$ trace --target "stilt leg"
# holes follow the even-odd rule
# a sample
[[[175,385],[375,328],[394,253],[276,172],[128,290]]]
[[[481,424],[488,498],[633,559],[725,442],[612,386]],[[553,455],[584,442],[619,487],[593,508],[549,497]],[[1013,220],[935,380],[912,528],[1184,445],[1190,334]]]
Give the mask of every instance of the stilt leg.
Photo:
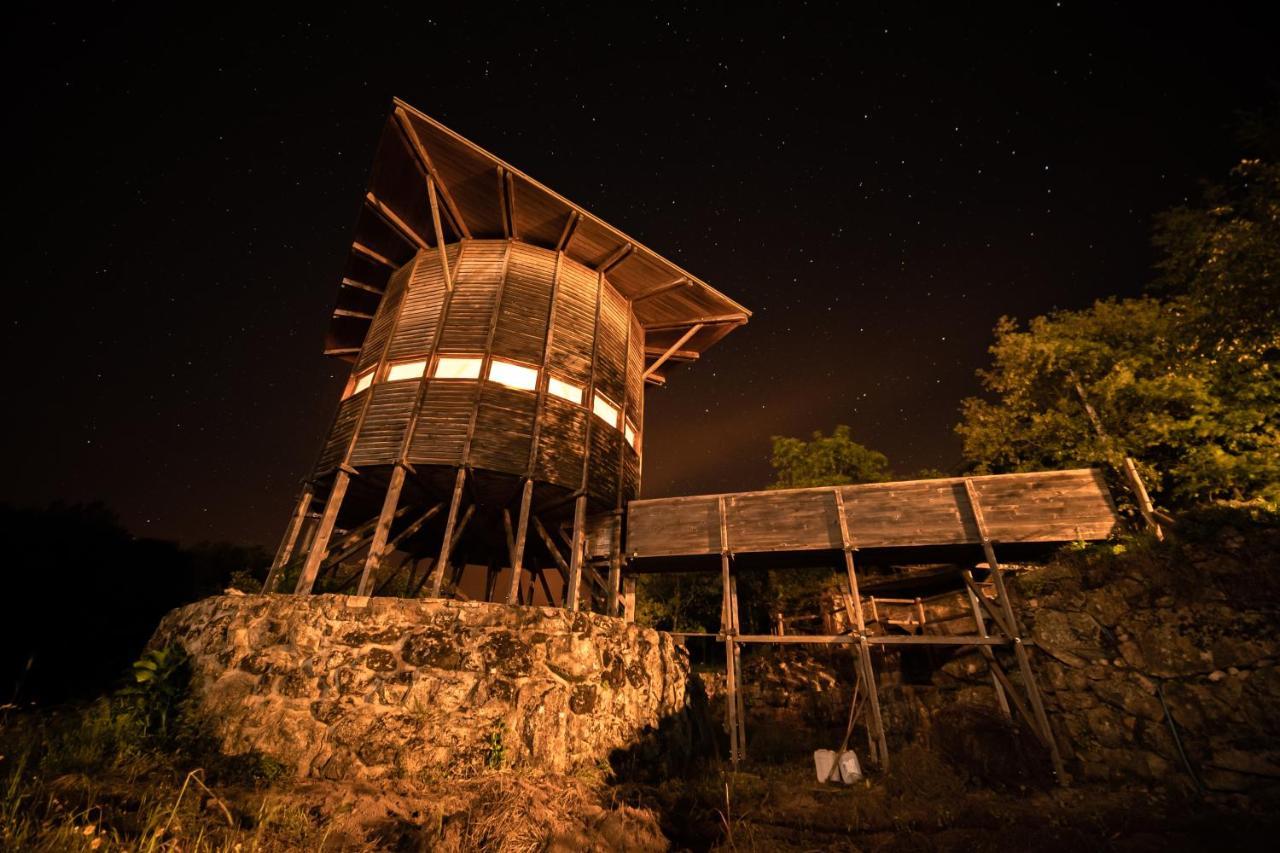
[[[313,541],[295,589],[295,594],[309,594],[312,589],[317,573],[327,553],[329,540],[332,534],[340,508],[346,493],[349,482],[349,473],[345,470],[339,470],[336,475]]]
[[[264,593],[274,592],[281,572],[292,556],[297,540],[313,501],[314,489],[310,482],[303,487],[299,500],[271,566],[263,588]]]
[[[466,468],[459,468],[455,480],[455,485],[441,545],[441,552],[433,571],[429,593],[429,597],[439,598],[443,581],[445,567],[449,565],[452,541],[466,476]]]
[[[636,580],[634,576],[628,576],[623,578],[623,617],[626,622],[630,623],[634,623],[636,615]]]
[[[746,721],[744,695],[744,691],[738,689],[737,694],[737,708],[738,752],[740,759],[746,759],[746,740],[745,725]],[[731,573],[730,578],[730,591],[731,623],[735,637],[741,634],[739,615],[737,587],[737,578]],[[734,642],[734,667],[736,679],[740,681],[742,672],[741,657],[741,645]]]
[[[1060,784],[1066,785],[1067,778],[1060,754],[1047,716],[1030,661],[1021,637],[1022,627],[1016,615],[1002,575],[1002,569],[995,555],[993,543],[989,535],[976,489],[971,479],[965,479],[965,487],[970,505],[980,536],[984,553],[988,563],[1007,625],[1012,629],[1014,650],[1038,728],[1049,751],[1052,764]]]
[[[574,521],[571,548],[568,587],[565,598],[565,608],[569,610],[578,610],[580,602],[580,591],[584,557],[585,517],[587,499],[585,495],[581,495],[575,500]]]
[[[392,471],[382,507],[367,554],[356,595],[361,597],[368,595],[374,574],[379,567],[399,501],[405,478],[405,468],[401,465],[397,464]]]
[[[506,603],[510,605],[516,603],[518,594],[523,576],[523,558],[528,527],[533,485],[532,479],[526,479],[523,488],[518,522],[514,534],[514,544],[511,559],[513,572],[511,582],[506,597]]]
[[[1009,704],[999,677],[995,671],[995,654],[988,646],[980,646],[981,652],[986,660],[991,671],[992,682],[998,706],[1006,719],[1011,717]],[[978,635],[985,638],[988,634],[980,603],[974,590],[972,579],[972,574],[968,569],[962,573],[966,583],[966,588],[976,624]]]

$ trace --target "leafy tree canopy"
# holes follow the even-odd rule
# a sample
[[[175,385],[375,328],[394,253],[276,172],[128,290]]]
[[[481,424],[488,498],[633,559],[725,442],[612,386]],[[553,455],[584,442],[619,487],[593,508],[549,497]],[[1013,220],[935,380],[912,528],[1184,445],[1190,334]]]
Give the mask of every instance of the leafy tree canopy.
[[[774,471],[774,480],[770,488],[791,488],[887,481],[890,475],[889,463],[884,454],[867,448],[852,439],[850,426],[838,424],[829,437],[818,431],[814,432],[810,440],[780,436],[772,436],[771,465]]]
[[[1172,506],[1219,498],[1280,498],[1280,167],[1246,159],[1224,185],[1208,189],[1203,206],[1175,208],[1159,217],[1154,240],[1163,253],[1155,293],[1141,298],[1100,300],[1085,310],[1062,311],[1032,319],[1025,329],[1006,317],[996,325],[991,368],[978,372],[989,399],[971,398],[962,402],[962,422],[957,426],[967,460],[974,470],[1000,472],[1119,462],[1124,455],[1134,456],[1156,500]],[[1100,438],[1090,425],[1076,389],[1077,380],[1108,434]]]

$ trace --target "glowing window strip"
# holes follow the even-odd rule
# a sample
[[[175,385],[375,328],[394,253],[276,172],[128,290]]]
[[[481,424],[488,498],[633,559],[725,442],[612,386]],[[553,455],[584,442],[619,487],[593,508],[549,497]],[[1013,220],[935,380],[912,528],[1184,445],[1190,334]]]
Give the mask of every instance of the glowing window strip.
[[[426,362],[422,360],[417,361],[405,362],[390,365],[387,377],[388,382],[420,378],[425,374]]]
[[[619,414],[619,409],[613,404],[597,392],[594,394],[592,411],[597,416],[614,428],[617,429]]]
[[[563,381],[552,376],[548,376],[548,393],[575,405],[582,405],[584,391],[582,387]]]
[[[494,358],[491,362],[488,373],[488,380],[514,389],[533,391],[537,388],[538,373],[536,369],[515,363]]]
[[[637,434],[635,428],[629,419],[624,419],[624,435],[627,442],[634,450],[636,447]]]
[[[358,394],[367,389],[373,384],[374,369],[370,369],[356,378],[355,384],[352,391],[352,395]]]
[[[440,379],[479,379],[482,359],[474,357],[441,357],[437,361],[433,377]]]

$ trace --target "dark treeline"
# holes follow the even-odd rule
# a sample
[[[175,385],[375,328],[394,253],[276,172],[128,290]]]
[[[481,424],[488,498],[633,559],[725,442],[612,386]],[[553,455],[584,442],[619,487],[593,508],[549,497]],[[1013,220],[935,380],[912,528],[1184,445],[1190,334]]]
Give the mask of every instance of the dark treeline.
[[[249,571],[261,574],[270,557],[261,550],[216,542],[183,547],[173,542],[133,537],[106,506],[56,504],[39,510],[0,505],[0,538],[8,549],[4,615],[0,620],[0,703],[47,704],[93,697],[114,686],[142,649],[160,618],[170,609],[221,591]]]

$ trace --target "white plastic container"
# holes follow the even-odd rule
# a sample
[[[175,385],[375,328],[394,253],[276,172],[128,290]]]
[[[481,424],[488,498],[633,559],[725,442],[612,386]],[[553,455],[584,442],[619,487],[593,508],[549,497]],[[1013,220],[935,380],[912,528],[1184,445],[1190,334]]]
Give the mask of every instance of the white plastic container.
[[[860,780],[863,776],[859,762],[854,752],[846,751],[838,755],[835,751],[822,749],[814,751],[814,757],[816,776],[819,782],[838,782],[848,785]],[[837,768],[833,774],[833,767]]]

